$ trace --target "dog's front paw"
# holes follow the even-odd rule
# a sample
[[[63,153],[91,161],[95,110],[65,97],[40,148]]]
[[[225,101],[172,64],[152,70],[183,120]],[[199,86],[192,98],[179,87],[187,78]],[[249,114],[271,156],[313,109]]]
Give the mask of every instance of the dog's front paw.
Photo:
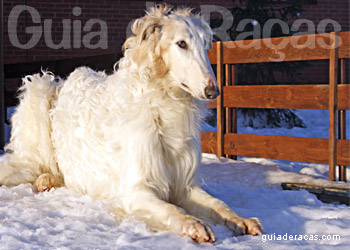
[[[242,218],[232,217],[230,218],[225,220],[225,225],[232,230],[235,234],[236,235],[242,235],[247,234],[254,235],[258,235],[262,234],[262,230],[263,228],[258,218],[247,218],[249,219]]]
[[[244,222],[246,226],[247,230],[247,232],[245,233],[252,235],[261,235],[262,233],[263,227],[258,218],[254,217],[252,218],[244,219]]]
[[[54,177],[50,174],[47,173],[40,175],[36,180],[34,184],[34,185],[40,193],[41,192],[48,191],[52,188],[54,187],[55,183]]]
[[[200,220],[194,217],[190,216],[189,215],[185,221],[184,221],[182,229],[182,234],[188,236],[198,243],[211,242],[215,242],[215,236],[211,228],[207,225],[206,225]]]

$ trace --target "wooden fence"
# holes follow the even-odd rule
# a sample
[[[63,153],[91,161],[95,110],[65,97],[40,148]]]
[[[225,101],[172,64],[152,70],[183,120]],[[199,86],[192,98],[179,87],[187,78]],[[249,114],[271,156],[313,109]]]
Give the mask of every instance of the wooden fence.
[[[345,83],[345,59],[350,57],[350,32],[333,33],[275,38],[244,41],[218,42],[214,44],[213,49],[207,53],[211,63],[217,65],[217,80],[222,94],[215,100],[208,103],[207,108],[217,108],[217,132],[201,132],[201,142],[203,152],[216,154],[220,157],[225,156],[242,156],[268,158],[274,159],[329,164],[329,179],[336,180],[336,166],[339,165],[339,180],[346,181],[346,166],[350,166],[350,141],[345,139],[346,127],[350,125],[345,123],[345,110],[350,110],[350,85]],[[293,109],[329,109],[329,139],[309,138],[244,134],[237,134],[237,108],[270,108]],[[287,45],[278,52],[285,55],[284,61],[329,60],[329,84],[299,85],[270,85],[246,86],[236,85],[236,64],[269,62],[278,56],[275,49],[265,45],[278,44],[284,41],[288,41]],[[251,45],[252,48],[243,48],[242,44],[246,46]],[[340,74],[340,81],[338,84],[338,74]],[[259,44],[261,48],[254,48]],[[339,119],[337,127],[337,114]],[[339,138],[337,140],[337,129]]]

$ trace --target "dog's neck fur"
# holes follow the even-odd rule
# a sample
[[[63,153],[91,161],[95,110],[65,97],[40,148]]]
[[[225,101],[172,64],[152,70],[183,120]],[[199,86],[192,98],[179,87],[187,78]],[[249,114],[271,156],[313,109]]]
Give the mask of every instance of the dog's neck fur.
[[[151,100],[151,107],[153,102],[158,104],[150,108],[154,110],[154,122],[157,127],[159,139],[162,146],[164,161],[167,168],[173,173],[168,181],[169,189],[162,196],[167,195],[166,199],[176,203],[180,201],[184,194],[188,192],[194,181],[195,174],[200,160],[200,124],[201,126],[203,104],[186,92],[177,86],[173,85],[173,81],[168,74],[162,81],[153,80],[147,84],[150,95],[159,100]],[[173,162],[177,162],[177,166],[172,166]],[[173,106],[168,104],[173,102]],[[184,124],[189,126],[184,128]],[[195,126],[190,126],[190,124],[195,124]],[[163,102],[163,105],[158,105]]]
[[[201,123],[205,113],[204,103],[183,90],[175,84],[171,76],[167,73],[161,77],[143,78],[143,72],[137,71],[135,72],[129,72],[131,88],[135,90],[135,94],[138,98],[147,99],[149,109],[153,116],[153,122],[157,129],[158,138],[161,145],[163,161],[165,166],[168,170],[159,169],[157,173],[164,173],[163,178],[157,178],[153,180],[151,168],[144,171],[148,173],[147,181],[151,187],[155,190],[162,199],[166,200],[170,200],[175,203],[180,202],[182,197],[184,197],[194,183],[195,174],[201,159],[200,136]],[[171,176],[166,176],[168,172],[172,172]],[[175,161],[178,166],[171,166]],[[189,126],[184,128],[184,124]],[[163,183],[158,182],[162,179]],[[120,70],[125,70],[121,67]],[[139,78],[133,80],[135,77]]]
[[[173,173],[169,184],[170,198],[171,202],[177,203],[188,192],[194,181],[196,171],[199,164],[201,155],[200,142],[201,108],[201,103],[191,96],[185,95],[185,97],[173,97],[179,93],[173,93],[164,97],[164,102],[174,102],[174,105],[169,106],[165,104],[157,109],[158,117],[158,131],[160,140],[164,154],[164,159],[167,167],[170,168]],[[183,124],[195,124],[195,126],[190,126],[184,127]],[[177,166],[172,166],[173,162],[177,162]],[[167,116],[163,114],[167,112]],[[164,119],[165,116],[167,120]]]
[[[142,100],[143,108],[147,102],[148,112],[152,114],[153,123],[156,128],[161,148],[161,155],[164,166],[158,166],[158,171],[145,167],[146,178],[149,185],[162,199],[176,203],[180,202],[182,197],[188,192],[193,184],[196,171],[201,159],[200,136],[200,130],[202,121],[206,114],[204,103],[185,91],[177,84],[169,73],[164,63],[161,58],[154,58],[147,48],[146,43],[142,43],[137,46],[132,48],[128,48],[125,52],[125,57],[120,60],[118,71],[124,71],[122,75],[128,75],[127,86],[126,87],[132,91],[135,97],[135,101]],[[159,174],[163,177],[154,178],[155,173]],[[177,166],[172,166],[175,162]]]

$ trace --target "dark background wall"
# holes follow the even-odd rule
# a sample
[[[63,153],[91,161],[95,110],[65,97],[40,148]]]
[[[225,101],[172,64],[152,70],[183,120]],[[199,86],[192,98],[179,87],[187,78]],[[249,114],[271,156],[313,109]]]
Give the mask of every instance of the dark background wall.
[[[17,63],[24,63],[91,56],[109,54],[113,54],[117,55],[121,53],[121,48],[126,36],[126,28],[130,21],[143,15],[146,7],[146,1],[108,0],[54,0],[50,1],[40,0],[4,0],[4,19],[5,23],[4,46],[4,60],[5,64],[9,65]],[[80,20],[83,27],[88,20],[94,18],[103,20],[108,25],[108,48],[104,49],[91,49],[81,46],[81,48],[59,49],[50,49],[45,42],[43,33],[40,40],[36,46],[30,49],[22,49],[14,47],[9,40],[8,29],[16,29],[20,42],[24,44],[30,39],[31,35],[26,34],[25,29],[27,27],[40,25],[40,24],[34,24],[31,17],[28,12],[24,12],[20,15],[18,27],[13,26],[8,27],[8,17],[12,9],[18,5],[26,5],[34,8],[40,13],[41,19],[41,27],[45,19],[52,19],[52,34],[53,42],[57,44],[62,40],[63,25],[62,19]],[[349,31],[349,0],[302,0],[303,6],[306,11],[301,14],[300,18],[311,19],[316,25],[322,20],[328,18],[337,21],[341,26],[342,31]],[[214,1],[206,0],[184,0],[180,1],[165,1],[175,6],[189,6],[199,10],[201,5],[216,5],[228,8],[239,5],[239,1],[227,0],[218,0]],[[312,72],[307,80],[319,83],[324,83],[328,81],[328,74],[327,65],[323,62],[314,62],[306,72]],[[77,16],[73,15],[72,11],[74,7],[81,7],[81,14]],[[97,30],[98,26],[94,26],[92,31]],[[72,46],[72,41],[65,41],[68,43]],[[327,31],[332,31],[330,25]],[[82,31],[82,36],[86,33]],[[159,4],[164,1],[158,1]]]

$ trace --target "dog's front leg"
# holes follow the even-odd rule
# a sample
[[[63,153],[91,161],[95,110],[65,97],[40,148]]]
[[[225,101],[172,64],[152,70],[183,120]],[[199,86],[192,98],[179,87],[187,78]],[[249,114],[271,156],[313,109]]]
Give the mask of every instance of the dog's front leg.
[[[187,215],[178,207],[174,205],[159,199],[151,192],[148,193],[142,193],[136,194],[132,200],[129,200],[127,207],[127,213],[139,220],[144,221],[151,229],[158,230],[166,230],[177,234],[189,236],[195,241],[199,243],[206,242],[215,242],[215,237],[210,227],[202,222],[203,221],[193,216]]]
[[[213,197],[197,186],[194,186],[186,199],[182,202],[181,206],[189,213],[204,219],[205,218],[210,220],[216,224],[220,224],[224,225],[233,230],[236,235],[249,234],[254,235],[258,235],[262,233],[262,226],[260,222],[257,218],[245,218],[240,216],[229,208],[225,203]]]

